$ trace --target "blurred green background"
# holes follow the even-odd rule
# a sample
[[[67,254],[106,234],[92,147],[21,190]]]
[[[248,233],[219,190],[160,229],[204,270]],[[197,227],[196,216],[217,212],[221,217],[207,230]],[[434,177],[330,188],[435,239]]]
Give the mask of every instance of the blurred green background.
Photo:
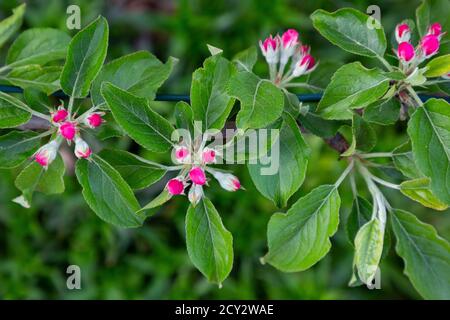
[[[233,270],[222,289],[208,283],[189,261],[184,242],[184,217],[188,205],[185,198],[179,197],[165,205],[139,229],[119,229],[103,222],[88,208],[83,199],[69,160],[65,178],[66,188],[64,194],[52,196],[36,194],[32,209],[24,209],[10,201],[20,194],[14,186],[14,178],[20,170],[0,170],[0,298],[7,299],[207,299],[413,299],[420,298],[402,272],[404,263],[395,255],[393,244],[387,257],[381,263],[381,290],[369,290],[365,287],[350,288],[346,285],[350,278],[353,253],[351,244],[347,241],[344,225],[351,206],[352,195],[346,182],[340,190],[342,201],[340,229],[332,239],[333,247],[326,257],[307,272],[284,274],[268,265],[261,265],[258,260],[266,251],[266,226],[271,214],[277,211],[271,202],[257,193],[244,166],[235,166],[231,169],[239,176],[246,190],[227,194],[214,181],[206,192],[212,200],[234,238],[235,260]],[[29,0],[23,27],[53,27],[66,30],[66,9],[69,4],[78,4],[81,9],[82,26],[101,14],[108,18],[110,29],[109,60],[137,50],[149,50],[164,61],[170,56],[179,58],[180,62],[160,93],[188,93],[191,74],[209,54],[205,43],[223,48],[226,56],[230,57],[268,35],[291,27],[299,30],[302,41],[312,46],[312,54],[323,63],[334,63],[339,66],[356,58],[329,43],[314,30],[308,17],[317,8],[332,10],[349,6],[365,11],[369,5],[378,4],[381,9],[381,18],[389,39],[397,22],[413,16],[419,1],[404,0],[400,1],[288,1],[234,0],[226,1],[192,0],[177,1],[127,0],[104,1],[100,0]],[[333,183],[345,165],[338,160],[338,155],[318,138],[306,136],[313,151],[305,183],[290,203],[320,184]],[[450,212],[437,212],[414,203],[397,192],[385,189],[386,195],[393,205],[415,213],[421,220],[432,223],[443,237],[450,239]],[[379,142],[375,151],[388,151],[407,140],[404,123],[391,128],[378,128]],[[125,137],[94,144],[97,151],[107,145],[123,148],[150,158],[168,162],[168,157],[146,153]],[[66,267],[73,264],[80,266],[82,275],[82,290],[68,290],[66,286]],[[165,182],[161,182],[136,194],[141,203],[146,203],[162,189]],[[23,1],[1,0],[0,5],[0,19],[8,15],[11,9]],[[170,115],[174,104],[161,102],[153,104],[162,114]],[[268,71],[260,60],[255,71],[263,76]],[[0,54],[3,59],[7,49],[5,45]],[[375,61],[363,61],[367,67]]]

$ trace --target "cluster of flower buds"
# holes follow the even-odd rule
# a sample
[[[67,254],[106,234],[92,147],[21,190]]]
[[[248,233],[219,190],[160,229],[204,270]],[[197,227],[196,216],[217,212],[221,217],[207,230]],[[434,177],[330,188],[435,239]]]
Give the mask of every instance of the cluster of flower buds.
[[[281,35],[283,36],[276,35],[275,38],[271,35],[263,41],[259,42],[262,53],[266,60],[269,66],[271,79],[275,84],[283,86],[293,79],[312,72],[317,66],[315,60],[310,54],[310,47],[301,43],[299,39],[299,35],[297,31],[293,29],[289,29]],[[286,74],[284,71],[286,66],[289,62],[291,60],[290,68]]]
[[[170,195],[180,195],[185,193],[185,188],[190,185],[188,196],[189,201],[195,206],[200,201],[203,196],[203,186],[207,184],[207,180],[206,172],[211,173],[218,181],[223,188],[228,191],[236,191],[241,188],[238,178],[231,174],[220,172],[206,166],[216,163],[218,154],[216,150],[212,148],[204,147],[197,151],[195,151],[189,146],[181,145],[174,148],[174,163],[183,165],[179,175],[176,177],[168,181],[166,188]]]
[[[104,121],[101,117],[105,114],[102,112],[92,112],[84,115],[77,119],[73,119],[67,110],[61,105],[58,109],[51,113],[51,124],[57,130],[57,134],[55,138],[40,148],[33,156],[34,160],[47,170],[48,167],[56,157],[61,142],[65,139],[70,144],[73,140],[75,143],[74,155],[78,158],[88,158],[92,153],[92,151],[87,143],[81,138],[79,133],[80,131],[79,122],[83,125],[90,128],[98,128]]]
[[[396,26],[395,32],[395,36],[398,43],[398,47],[395,51],[401,63],[402,70],[407,71],[407,70],[412,71],[423,61],[438,53],[441,38],[445,33],[442,32],[442,26],[438,23],[434,23],[428,27],[427,34],[420,39],[419,44],[415,47],[410,43],[411,35],[411,29],[407,23],[401,23]]]

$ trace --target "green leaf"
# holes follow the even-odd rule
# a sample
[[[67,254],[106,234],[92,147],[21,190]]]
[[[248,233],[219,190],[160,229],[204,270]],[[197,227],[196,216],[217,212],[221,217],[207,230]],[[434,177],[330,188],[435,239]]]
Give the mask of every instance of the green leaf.
[[[29,111],[27,106],[23,102],[16,98],[0,91],[0,128],[11,128],[16,127],[29,121],[31,117],[31,113]]]
[[[430,61],[426,66],[427,70],[423,73],[427,77],[438,77],[449,74],[450,72],[450,54],[440,56]]]
[[[23,163],[27,158],[31,157],[40,145],[40,141],[37,133],[28,131],[12,131],[0,137],[0,168],[11,168],[16,167]]]
[[[2,47],[5,42],[16,32],[18,31],[22,23],[23,18],[25,11],[27,5],[23,4],[13,9],[13,14],[4,20],[0,21],[0,47]]]
[[[377,219],[373,219],[362,226],[355,238],[355,253],[354,262],[358,271],[358,275],[362,282],[369,284],[371,283],[376,274],[383,250],[383,245],[384,233],[382,229],[380,221]]]
[[[152,54],[146,51],[139,51],[134,53],[121,57],[112,61],[104,66],[92,84],[91,96],[95,105],[99,105],[105,102],[101,94],[101,86],[103,82],[109,82],[137,96],[153,100],[157,90],[167,79],[178,59],[171,57],[165,65]]]
[[[348,8],[344,8],[332,13],[330,13],[320,9],[315,11],[311,16],[314,26],[320,33],[323,36],[332,43],[349,52],[360,55],[370,57],[383,56],[386,49],[386,39],[383,28],[368,28],[368,22],[369,16],[354,9]]]
[[[326,138],[332,137],[336,134],[340,127],[347,123],[345,121],[329,120],[324,119],[315,113],[313,112],[307,112],[306,115],[299,114],[298,118],[301,124],[309,131],[315,135]]]
[[[310,154],[310,149],[305,142],[303,138],[296,122],[288,113],[283,114],[283,120],[278,138],[271,150],[270,154],[259,159],[258,164],[249,164],[248,167],[250,175],[258,191],[267,198],[271,200],[279,207],[285,207],[289,198],[299,189],[304,180]],[[279,146],[279,150],[275,149],[275,146]]]
[[[128,135],[138,143],[149,150],[157,152],[165,152],[173,145],[171,138],[174,129],[169,122],[150,108],[147,99],[138,97],[110,83],[104,83],[102,87],[102,94],[112,112],[114,117],[119,125],[123,128]]]
[[[172,198],[172,195],[166,190],[168,189],[164,189],[161,193],[149,202],[149,203],[139,210],[139,212],[146,210],[154,209],[155,208],[162,205],[168,201]]]
[[[444,99],[430,99],[421,107],[417,108],[410,120],[408,124],[408,133],[411,139],[414,158],[417,166],[425,175],[431,179],[431,188],[434,194],[443,202],[450,204],[450,106]]]
[[[403,194],[411,199],[420,203],[425,206],[433,209],[442,211],[448,208],[446,204],[441,202],[432,192],[430,188],[430,178],[419,178],[413,180],[405,181],[400,184],[400,190]]]
[[[346,227],[346,231],[349,242],[354,246],[354,241],[359,229],[364,225],[371,220],[372,214],[373,209],[371,204],[365,199],[359,196],[354,199],[351,211],[347,219]]]
[[[448,272],[450,267],[450,244],[438,235],[435,229],[431,226],[420,221],[412,214],[401,210],[394,210],[390,216],[394,233],[397,239],[396,250],[399,256],[404,260],[405,266],[405,273],[411,281],[416,290],[426,299],[442,299],[446,300],[450,299],[450,273]]]
[[[183,101],[180,101],[176,103],[174,113],[175,114],[176,126],[179,129],[184,129],[188,130],[191,134],[192,135],[194,131],[193,120],[193,114],[191,106],[187,103]]]
[[[48,195],[62,193],[65,189],[64,180],[63,180],[65,169],[64,163],[61,156],[58,154],[54,161],[49,166],[47,170],[46,170],[36,162],[32,162],[27,165],[16,178],[15,183],[16,187],[23,192],[23,198],[30,206],[33,192],[38,191]]]
[[[43,113],[48,113],[51,109],[50,105],[51,106],[53,106],[53,102],[52,102],[50,97],[45,93],[38,89],[29,87],[31,88],[28,88],[24,89],[23,96],[26,103],[30,108],[36,111]]]
[[[363,119],[371,123],[374,123],[380,125],[391,125],[397,122],[399,118],[400,112],[400,102],[396,99],[390,98],[376,101],[366,107],[363,114]]]
[[[191,93],[191,105],[195,121],[202,121],[202,126],[203,130],[211,129],[222,129],[235,101],[227,92],[227,86],[231,77],[236,73],[235,68],[233,64],[220,55],[215,55],[206,59],[202,68],[197,69],[193,74],[192,78]]]
[[[234,58],[233,57],[233,61],[236,65],[238,71],[243,71],[252,72],[252,70],[257,61],[257,48],[254,46],[252,46],[247,49],[236,54]]]
[[[225,228],[217,211],[209,199],[204,198],[194,207],[191,205],[188,210],[186,218],[186,236],[187,248],[189,256],[194,265],[204,274],[209,281],[217,283],[221,286],[221,284],[231,271],[233,263],[233,241],[231,233]]]
[[[87,96],[92,82],[100,71],[107,53],[108,41],[108,25],[106,19],[100,16],[94,21],[79,32],[74,36],[70,43],[65,64],[61,76],[61,87],[65,93],[75,98],[83,98]]]
[[[446,0],[424,0],[420,6],[416,10],[417,26],[420,37],[424,36],[427,32],[429,26],[433,23],[437,22],[441,23],[443,32],[450,30],[450,19],[448,19],[448,15],[450,11],[450,3]],[[447,40],[447,35],[443,37]]]
[[[377,140],[376,132],[369,123],[365,121],[362,117],[357,114],[353,114],[353,126],[352,124],[353,137],[356,142],[356,149],[361,151],[368,152],[372,150],[376,146]]]
[[[395,168],[398,170],[406,177],[413,179],[424,177],[423,175],[417,167],[414,161],[413,153],[410,151],[411,147],[409,142],[408,142],[401,145],[393,150],[393,157],[392,157]]]
[[[251,72],[239,72],[231,78],[229,85],[229,94],[237,98],[241,103],[241,109],[238,114],[236,119],[237,127],[242,129],[253,128],[263,128],[275,121],[281,116],[284,105],[284,96],[281,90],[268,80],[259,78]]]
[[[353,112],[350,109],[363,108],[376,101],[385,94],[389,86],[389,79],[378,69],[367,69],[358,62],[354,62],[343,66],[334,74],[330,83],[326,89],[322,98],[318,106],[317,110],[321,116],[327,119],[335,119],[339,120],[348,119],[352,119]]]
[[[14,199],[12,201],[26,208],[30,208],[34,192],[36,191],[44,193],[48,195],[53,194],[64,193],[65,187],[63,178],[65,170],[64,163],[60,155],[58,154],[54,161],[49,166],[47,170],[35,162],[29,163],[20,173],[15,180],[15,184],[18,189],[22,191],[22,194]]]
[[[269,250],[263,260],[269,263],[284,272],[293,272],[305,270],[312,266],[327,254],[331,246],[329,238],[336,232],[339,221],[339,216],[340,198],[337,190],[334,185],[323,185],[313,190],[307,195],[301,198],[288,210],[286,214],[280,213],[275,213],[271,218],[268,225],[268,244]]]
[[[43,65],[55,60],[59,60],[65,58],[68,46],[71,39],[65,32],[56,29],[46,28],[32,28],[34,29],[29,29],[20,34],[9,49],[6,61],[7,65],[11,68],[34,64]]]
[[[81,159],[76,162],[76,176],[83,189],[82,193],[86,201],[92,210],[102,219],[107,222],[120,227],[137,227],[143,224],[143,218],[136,213],[140,208],[131,188],[113,167],[97,155],[93,155],[89,160]]]
[[[26,66],[15,68],[9,72],[6,79],[14,85],[18,86],[24,89],[35,88],[40,90],[48,94],[51,94],[59,89],[59,80],[61,72],[61,67],[54,66],[46,67],[42,67],[39,65],[26,65]]]
[[[162,166],[128,152],[120,150],[108,149],[100,151],[99,156],[117,170],[124,179],[129,184],[131,188],[136,190],[145,188],[158,181],[166,174],[167,170]]]

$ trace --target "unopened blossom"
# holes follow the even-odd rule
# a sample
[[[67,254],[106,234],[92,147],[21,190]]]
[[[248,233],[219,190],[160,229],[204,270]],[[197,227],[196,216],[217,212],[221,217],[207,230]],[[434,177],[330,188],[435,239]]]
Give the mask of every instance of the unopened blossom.
[[[404,62],[410,62],[415,56],[415,51],[414,46],[407,42],[401,42],[398,47],[397,51],[397,55],[400,60]]]
[[[272,64],[278,63],[279,59],[279,42],[277,38],[273,38],[271,34],[270,36],[263,41],[259,42],[261,50],[263,54],[266,59],[267,63]]]
[[[197,184],[193,184],[190,189],[188,194],[188,198],[190,202],[191,202],[193,206],[196,206],[203,196],[203,190],[202,186]]]
[[[170,180],[169,181],[166,186],[167,189],[170,195],[178,195],[183,194],[185,185],[183,180],[181,178],[177,177]]]
[[[104,121],[101,117],[105,114],[102,112],[93,112],[86,117],[84,123],[89,127],[94,129],[95,128],[99,127]]]
[[[427,35],[433,35],[438,37],[439,38],[441,37],[443,33],[442,32],[442,27],[440,23],[433,23],[433,24],[429,26],[428,30]]]
[[[213,174],[223,189],[227,190],[228,191],[236,191],[240,189],[241,188],[241,184],[238,178],[235,176],[229,173],[225,173],[217,171],[213,173]]]
[[[298,32],[294,29],[288,29],[281,37],[281,64],[286,64],[289,58],[294,54],[296,47],[298,43]]]
[[[63,108],[60,108],[56,111],[51,113],[51,120],[56,123],[62,122],[65,121],[69,114],[68,111]]]
[[[56,157],[59,146],[59,143],[54,140],[50,142],[39,148],[37,152],[33,156],[35,161],[39,164],[46,169],[47,169],[49,165],[53,162]]]
[[[73,140],[77,132],[76,124],[72,122],[63,122],[59,127],[59,132],[61,135],[61,136],[70,141]]]
[[[203,163],[208,164],[215,163],[216,161],[216,152],[214,149],[206,148],[205,148],[202,153],[202,157]]]
[[[77,158],[87,158],[91,155],[92,151],[87,143],[82,139],[78,136],[75,139],[75,148],[74,152]]]
[[[193,167],[189,172],[189,177],[194,184],[200,185],[204,185],[206,182],[206,176],[204,170],[200,167]]]
[[[420,48],[423,53],[425,58],[428,58],[434,55],[438,52],[440,44],[439,38],[437,36],[433,35],[430,34],[423,37],[420,42]]]
[[[399,43],[407,42],[410,40],[411,36],[411,32],[410,28],[407,23],[397,24],[395,31],[396,41]]]
[[[184,146],[179,146],[175,148],[175,158],[177,163],[188,163],[190,160],[190,153],[188,148]]]
[[[298,77],[302,75],[307,74],[313,71],[314,70],[316,65],[315,60],[310,54],[306,54],[295,66],[294,70],[293,71],[293,75],[294,77]]]

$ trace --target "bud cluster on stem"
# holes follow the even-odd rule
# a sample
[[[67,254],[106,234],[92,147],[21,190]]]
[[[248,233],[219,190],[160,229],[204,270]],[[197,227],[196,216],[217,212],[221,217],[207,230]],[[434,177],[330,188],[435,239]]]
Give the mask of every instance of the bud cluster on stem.
[[[56,157],[59,148],[63,140],[66,140],[69,144],[73,141],[75,144],[74,153],[77,158],[89,158],[92,153],[92,151],[88,144],[80,137],[80,130],[82,126],[93,129],[98,128],[104,122],[103,118],[104,112],[95,112],[94,108],[78,118],[62,105],[61,105],[54,111],[50,112],[51,131],[55,130],[57,133],[55,137],[42,147],[33,155],[33,159],[45,169],[53,162]]]
[[[434,23],[429,26],[427,34],[421,38],[416,47],[415,47],[410,43],[411,37],[411,29],[407,23],[401,23],[396,26],[395,35],[398,46],[396,50],[394,50],[399,60],[399,68],[407,75],[412,74],[421,62],[437,54],[440,46],[440,41],[445,32],[443,34],[441,25],[438,23]]]
[[[221,153],[216,149],[204,146],[204,141],[200,141],[201,137],[192,143],[185,143],[175,146],[173,150],[173,162],[182,165],[179,174],[174,178],[170,179],[166,185],[167,192],[172,196],[185,194],[185,189],[189,186],[188,199],[194,206],[202,199],[204,192],[203,187],[208,184],[207,172],[211,173],[223,188],[228,191],[237,191],[241,186],[238,178],[231,174],[217,171],[209,166],[217,162],[217,158]]]
[[[317,66],[315,59],[310,54],[310,47],[301,43],[299,39],[299,33],[293,29],[289,29],[280,36],[276,34],[275,38],[271,35],[263,41],[259,42],[261,51],[269,66],[270,76],[271,81],[277,85],[282,87],[289,83],[293,79],[312,72]],[[290,60],[290,66],[286,73],[285,71],[286,67],[289,63]]]

